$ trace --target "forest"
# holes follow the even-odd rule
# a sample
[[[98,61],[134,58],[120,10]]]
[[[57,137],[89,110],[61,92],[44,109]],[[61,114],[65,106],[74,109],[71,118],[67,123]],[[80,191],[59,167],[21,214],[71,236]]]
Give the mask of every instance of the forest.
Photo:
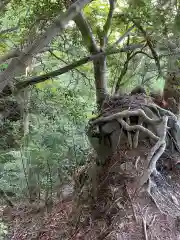
[[[9,240],[101,240],[151,240],[180,239],[180,102],[180,0],[174,0],[5,0],[0,0],[0,168],[0,239]]]

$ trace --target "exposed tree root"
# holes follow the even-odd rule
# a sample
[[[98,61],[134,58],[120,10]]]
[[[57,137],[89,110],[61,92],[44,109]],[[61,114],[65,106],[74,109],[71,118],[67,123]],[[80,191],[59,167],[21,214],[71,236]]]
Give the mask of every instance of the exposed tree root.
[[[140,130],[137,130],[134,136],[133,143],[134,141],[134,148],[137,148],[138,145],[139,137]],[[139,118],[138,121],[138,125],[141,126],[142,126],[143,123],[142,118]]]
[[[140,184],[140,187],[145,183],[147,182],[150,177],[150,176],[153,172],[156,173],[156,165],[157,161],[161,156],[165,150],[166,146],[166,141],[167,127],[168,117],[166,116],[164,117],[163,118],[163,133],[162,135],[156,144],[152,148],[150,152],[147,157],[147,162],[148,166],[146,170],[144,171],[143,175],[140,179],[139,186]]]
[[[146,166],[143,174],[138,181],[138,187],[141,187],[140,188],[147,182],[150,177],[152,173],[156,174],[156,164],[158,160],[166,149],[166,138],[168,127],[167,125],[168,121],[168,116],[173,117],[173,119],[177,119],[174,114],[155,105],[150,105],[157,111],[155,112],[160,111],[167,115],[162,117],[151,119],[153,118],[148,117],[144,110],[140,109],[136,110],[125,110],[121,112],[108,116],[104,117],[101,117],[97,119],[92,121],[91,123],[93,126],[108,122],[114,120],[118,121],[120,124],[122,129],[126,130],[127,132],[128,141],[130,148],[135,147],[133,148],[137,148],[139,139],[139,134],[141,130],[143,132],[152,139],[158,142],[153,146],[148,155],[146,161]],[[153,125],[160,124],[160,128],[158,131],[158,136],[148,129],[143,126],[143,122],[152,124]],[[131,117],[134,116],[138,117],[138,124],[136,125],[130,125],[130,118],[128,117]],[[134,138],[132,138],[132,134],[130,132],[135,131]],[[162,116],[161,113],[160,116]]]
[[[129,130],[127,133],[128,141],[130,149],[132,149],[133,145],[131,132]],[[129,116],[126,120],[128,125],[130,125],[130,119]],[[123,124],[119,121],[121,124],[121,125]],[[122,121],[123,121],[123,120],[122,119]],[[126,128],[126,130],[127,130],[127,129]]]
[[[143,118],[144,122],[152,124],[156,124],[161,122],[162,120],[161,118],[153,119],[149,118],[146,114],[142,109],[137,109],[139,110],[125,110],[121,112],[116,113],[109,116],[103,117],[99,117],[98,119],[94,120],[93,119],[90,123],[94,125],[97,124],[105,122],[108,122],[116,119],[116,120],[120,118],[126,118],[134,116],[138,116]],[[154,107],[157,105],[151,105]]]
[[[131,126],[127,124],[124,120],[120,119],[118,119],[118,121],[121,125],[123,128],[124,129],[128,131],[128,132],[131,131],[138,130],[138,131],[140,130],[147,134],[148,136],[155,140],[159,140],[159,137],[157,136],[151,131],[140,125],[135,125]]]
[[[170,111],[160,107],[160,106],[153,104],[147,104],[149,105],[144,105],[150,108],[152,108],[156,111],[159,112],[159,116],[166,116],[164,115],[172,117],[173,119],[177,121],[177,119],[176,115],[175,115]]]

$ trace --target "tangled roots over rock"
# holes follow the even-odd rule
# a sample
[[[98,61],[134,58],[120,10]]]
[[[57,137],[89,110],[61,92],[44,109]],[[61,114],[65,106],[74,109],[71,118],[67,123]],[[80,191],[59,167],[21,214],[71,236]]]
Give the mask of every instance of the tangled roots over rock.
[[[111,165],[112,160],[117,153],[119,154],[119,168],[116,163],[116,172],[123,173],[122,165],[127,162],[125,155],[119,153],[122,151],[126,150],[126,157],[129,153],[129,164],[131,161],[131,167],[129,176],[132,183],[132,174],[133,176],[133,180],[135,195],[142,189],[147,191],[160,211],[170,213],[174,216],[180,216],[180,194],[176,193],[174,184],[167,182],[167,173],[164,177],[164,172],[157,170],[158,162],[161,162],[161,165],[165,166],[168,158],[164,158],[165,154],[179,154],[180,144],[180,126],[176,117],[173,113],[157,106],[144,95],[133,96],[126,96],[120,99],[110,100],[109,107],[107,107],[108,103],[106,101],[106,108],[104,108],[101,115],[95,119],[90,120],[87,134],[91,143],[97,154],[96,165],[107,166]],[[144,143],[147,147],[144,151],[144,156],[138,154]],[[132,155],[133,150],[137,157],[135,161]],[[127,177],[127,174],[124,167],[124,176]],[[138,163],[141,163],[141,171],[139,168]],[[177,163],[170,161],[171,166],[172,165]],[[135,169],[135,173],[133,174],[133,165]]]

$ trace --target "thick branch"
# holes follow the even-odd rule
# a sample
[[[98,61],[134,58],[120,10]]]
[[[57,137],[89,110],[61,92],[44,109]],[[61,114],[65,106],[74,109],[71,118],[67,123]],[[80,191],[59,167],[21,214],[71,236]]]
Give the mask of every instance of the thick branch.
[[[103,28],[103,32],[104,42],[106,37],[107,39],[107,35],[109,30],[110,29],[112,20],[113,14],[115,7],[115,2],[117,1],[113,0],[109,0],[110,7],[107,19]]]
[[[16,84],[16,89],[19,90],[24,88],[30,85],[34,85],[41,82],[45,81],[53,77],[55,77],[61,75],[74,69],[77,67],[82,65],[90,61],[90,57],[85,57],[78,61],[64,67],[51,72],[43,75],[31,78],[28,80],[21,83]]]
[[[91,54],[97,53],[99,50],[92,33],[92,31],[82,12],[80,12],[74,19],[74,21],[76,24],[78,28],[82,35],[83,40],[88,50]]]
[[[39,76],[31,78],[26,81],[16,84],[16,89],[18,90],[26,87],[30,85],[34,85],[40,82],[42,82],[54,77],[61,75],[78,67],[100,57],[104,55],[108,56],[109,55],[116,54],[122,52],[127,52],[127,51],[135,49],[139,47],[140,47],[141,49],[142,45],[134,44],[136,45],[131,45],[121,49],[111,49],[110,51],[104,52],[99,53],[91,56],[85,57],[73,63],[62,68],[56,70],[52,72]]]
[[[18,57],[20,54],[21,53],[19,49],[15,49],[11,51],[5,55],[4,54],[1,58],[0,56],[0,64],[1,64],[10,59],[16,57]]]
[[[79,0],[72,4],[67,11],[58,16],[54,23],[48,28],[47,29],[44,34],[41,35],[38,39],[34,41],[32,45],[28,46],[23,51],[19,57],[15,59],[13,59],[6,70],[0,74],[0,91],[2,91],[9,81],[11,81],[15,75],[19,73],[23,69],[24,69],[35,55],[50,43],[53,38],[54,37],[58,34],[61,34],[64,29],[67,25],[69,21],[73,19],[81,10],[86,4],[90,2],[90,0]]]
[[[93,60],[94,72],[95,83],[96,95],[96,101],[99,108],[101,107],[101,104],[105,98],[107,94],[107,83],[105,78],[106,66],[105,55],[104,55],[97,59],[95,59]],[[79,13],[74,19],[75,22],[80,32],[81,32],[82,38],[88,50],[91,54],[95,54],[100,52],[100,50],[96,43],[94,38],[90,27],[83,14],[84,13]]]

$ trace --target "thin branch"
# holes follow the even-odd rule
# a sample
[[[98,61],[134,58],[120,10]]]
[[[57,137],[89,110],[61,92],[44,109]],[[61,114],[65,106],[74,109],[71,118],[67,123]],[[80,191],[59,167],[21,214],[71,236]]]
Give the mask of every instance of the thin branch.
[[[129,63],[131,59],[131,53],[129,53],[131,52],[127,53],[126,59],[124,63],[124,65],[119,77],[118,78],[115,88],[115,93],[117,93],[118,92],[123,78],[127,72]]]
[[[90,59],[89,57],[85,57],[80,60],[73,63],[64,67],[48,73],[46,74],[35,77],[33,77],[23,82],[16,84],[16,89],[19,90],[25,88],[30,85],[34,85],[38,83],[43,82],[47,80],[53,78],[51,77],[56,77],[72,70],[75,68],[80,66],[90,61]]]
[[[17,26],[7,29],[0,31],[0,35],[2,35],[8,33],[13,32],[17,30],[18,30],[19,26],[18,24]]]
[[[59,57],[54,53],[53,52],[52,50],[49,50],[49,53],[57,59],[61,61],[66,64],[68,64],[68,62]],[[85,78],[88,80],[90,85],[92,85],[90,83],[91,79],[87,77],[85,73],[76,68],[73,69],[75,70]]]
[[[114,47],[120,43],[121,41],[122,43],[122,39],[123,41],[128,35],[129,37],[130,32],[134,29],[135,25],[132,25],[127,31],[127,32],[122,35],[112,46],[113,47]]]
[[[142,45],[140,44],[133,44],[135,45],[130,45],[124,48],[120,49],[112,49],[106,52],[102,52],[97,54],[85,57],[71,64],[64,67],[51,72],[43,75],[31,78],[23,82],[16,84],[15,88],[18,90],[22,89],[30,85],[34,85],[38,83],[43,82],[53,77],[55,77],[63,74],[70,71],[75,68],[92,61],[101,57],[102,56],[106,55],[106,56],[123,52],[125,52],[138,48],[142,48]]]
[[[117,93],[120,88],[123,77],[125,76],[128,70],[128,65],[129,67],[130,60],[138,54],[143,54],[152,59],[154,59],[146,53],[141,50],[142,51],[137,51],[131,54],[131,52],[127,53],[127,56],[125,61],[124,64],[123,68],[117,81],[115,89],[115,93]]]
[[[159,57],[154,48],[150,38],[147,34],[145,30],[143,28],[138,22],[131,18],[130,19],[134,24],[141,32],[146,40],[147,44],[151,51],[153,57],[156,63],[160,77],[162,74],[161,68],[160,64]]]
[[[142,54],[146,56],[151,59],[155,59],[147,53],[143,51],[136,51],[135,53],[131,55],[131,60],[135,55],[140,54]]]
[[[106,43],[107,36],[110,28],[111,26],[113,14],[115,7],[116,0],[109,0],[110,7],[109,10],[108,16],[103,28],[103,33],[104,43]]]

